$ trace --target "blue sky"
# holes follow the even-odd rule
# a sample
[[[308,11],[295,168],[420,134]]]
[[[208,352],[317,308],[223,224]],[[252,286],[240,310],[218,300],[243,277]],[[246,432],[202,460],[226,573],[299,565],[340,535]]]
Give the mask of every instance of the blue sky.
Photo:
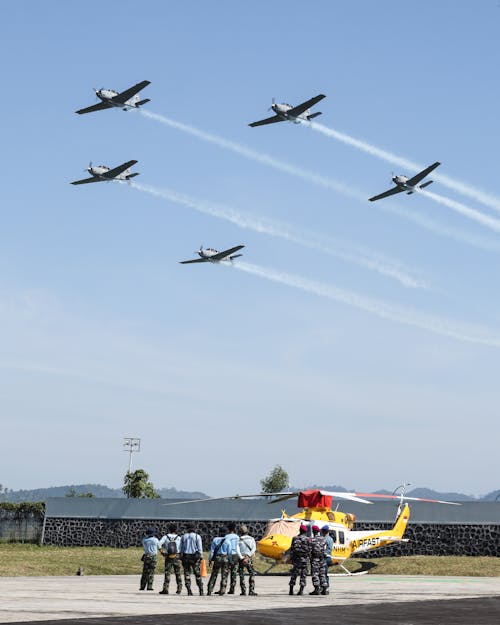
[[[298,103],[322,92],[320,124],[417,163],[443,162],[437,172],[493,196],[490,206],[436,181],[429,191],[498,221],[498,85],[500,9],[496,0],[419,2],[415,1],[289,2],[285,12],[279,4],[191,0],[81,4],[49,1],[5,3],[0,28],[0,51],[4,60],[0,273],[2,450],[1,483],[13,489],[92,481],[120,487],[128,459],[121,447],[123,436],[141,436],[142,450],[133,463],[148,470],[155,485],[201,490],[214,495],[251,491],[277,462],[288,470],[293,484],[334,483],[356,488],[393,488],[406,479],[415,485],[480,494],[498,488],[495,466],[498,436],[500,325],[498,286],[500,231],[429,197],[401,195],[371,204],[365,199],[390,187],[391,172],[412,173],[307,127],[285,123],[250,129],[247,124],[265,116],[271,101]],[[123,89],[145,78],[152,82],[143,93],[148,111],[274,158],[281,170],[135,112],[107,111],[78,117],[73,111],[95,102],[92,87]],[[137,158],[138,185],[185,196],[200,209],[215,205],[269,226],[276,236],[260,233],[130,186],[113,183],[74,187],[67,183],[81,177],[89,161],[114,165]],[[223,248],[245,243],[242,271],[228,267],[178,264],[201,245]],[[309,248],[283,238],[284,232],[309,241]],[[302,176],[282,171],[286,165],[300,169]]]

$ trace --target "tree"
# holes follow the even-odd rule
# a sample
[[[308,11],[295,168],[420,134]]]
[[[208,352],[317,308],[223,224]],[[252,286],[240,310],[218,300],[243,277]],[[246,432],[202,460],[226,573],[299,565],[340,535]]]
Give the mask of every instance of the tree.
[[[76,489],[72,487],[65,493],[65,497],[69,497],[92,498],[96,496],[91,492],[81,493],[77,493]]]
[[[289,475],[280,465],[276,465],[272,470],[269,475],[261,480],[260,481],[262,492],[267,493],[279,492],[285,489],[289,488]]]
[[[149,475],[144,469],[138,469],[135,471],[126,473],[124,479],[124,485],[122,489],[125,494],[128,498],[160,498],[160,495],[156,491],[151,481],[149,481]]]

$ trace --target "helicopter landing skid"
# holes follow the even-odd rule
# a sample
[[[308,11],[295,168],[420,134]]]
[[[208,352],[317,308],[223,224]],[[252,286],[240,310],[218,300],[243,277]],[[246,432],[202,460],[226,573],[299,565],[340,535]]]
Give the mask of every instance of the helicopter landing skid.
[[[368,573],[370,569],[374,565],[371,563],[367,563],[366,562],[367,566],[362,566],[361,570],[353,572],[351,572],[342,564],[338,562],[338,566],[345,572],[339,573],[329,573],[328,576],[332,578],[339,577],[347,577],[364,575]]]

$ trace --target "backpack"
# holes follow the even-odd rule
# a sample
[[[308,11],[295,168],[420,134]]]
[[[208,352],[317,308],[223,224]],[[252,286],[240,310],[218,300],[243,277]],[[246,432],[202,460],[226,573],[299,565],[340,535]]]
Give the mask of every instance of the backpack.
[[[170,535],[175,537],[172,541],[170,538],[168,544],[167,542],[166,551],[166,556],[172,558],[179,554],[178,553],[177,542],[176,544],[177,535]]]

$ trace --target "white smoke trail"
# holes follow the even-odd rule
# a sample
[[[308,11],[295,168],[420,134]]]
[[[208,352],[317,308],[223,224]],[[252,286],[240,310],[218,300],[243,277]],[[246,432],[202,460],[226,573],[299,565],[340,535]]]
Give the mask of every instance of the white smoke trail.
[[[366,196],[352,189],[345,184],[278,160],[266,154],[261,153],[236,142],[230,141],[216,135],[211,134],[189,125],[178,122],[162,115],[156,114],[144,109],[140,109],[140,114],[148,118],[158,121],[163,124],[181,131],[196,137],[204,141],[217,145],[222,148],[232,151],[242,156],[269,166],[275,169],[310,182],[316,185],[337,191],[348,197],[360,200],[367,200]]]
[[[379,209],[399,216],[440,236],[445,236],[456,241],[491,252],[500,252],[500,242],[496,240],[479,235],[473,234],[439,222],[429,217],[421,212],[412,211],[392,203],[385,203],[378,206]]]
[[[364,141],[355,138],[345,133],[340,132],[316,122],[308,122],[311,128],[323,134],[394,165],[410,170],[418,172],[424,169],[425,165],[419,164],[386,150],[381,149]],[[495,210],[500,211],[500,199],[493,195],[445,175],[433,172],[432,176],[434,180],[453,190],[471,198]]]
[[[230,207],[214,204],[185,195],[169,189],[158,189],[149,185],[144,185],[133,182],[129,185],[138,190],[169,201],[230,222],[242,228],[290,241],[304,247],[317,250],[358,265],[398,281],[407,288],[428,288],[425,282],[409,275],[404,267],[396,261],[382,257],[369,250],[357,247],[350,249],[343,242],[320,236],[314,233],[299,232],[287,224],[239,212]]]
[[[429,198],[441,204],[450,208],[458,213],[475,221],[480,224],[497,232],[500,232],[500,220],[497,219],[484,214],[461,203],[446,197],[427,190],[428,189],[420,189],[416,188],[416,192]]]
[[[479,326],[471,325],[458,325],[453,321],[420,313],[407,309],[395,307],[387,303],[330,285],[323,283],[309,280],[299,276],[244,262],[237,262],[229,265],[238,270],[278,283],[284,284],[309,293],[343,303],[381,318],[402,324],[419,328],[440,335],[452,338],[464,342],[485,345],[492,347],[500,347],[500,336],[491,335],[489,331]]]
[[[243,145],[206,132],[192,126],[175,121],[165,116],[154,113],[140,108],[139,113],[144,117],[158,121],[163,124],[181,131],[250,159],[268,166],[316,185],[333,190],[347,197],[366,202],[370,194],[357,191],[340,182],[278,160],[268,155],[257,152]],[[424,218],[408,212],[391,208],[388,205],[377,209],[393,213],[441,236],[449,237],[473,246],[488,250],[498,250],[496,243],[477,237],[472,236],[468,233],[446,227],[428,218]],[[418,169],[422,168],[403,159],[400,161],[409,167],[412,165]]]

